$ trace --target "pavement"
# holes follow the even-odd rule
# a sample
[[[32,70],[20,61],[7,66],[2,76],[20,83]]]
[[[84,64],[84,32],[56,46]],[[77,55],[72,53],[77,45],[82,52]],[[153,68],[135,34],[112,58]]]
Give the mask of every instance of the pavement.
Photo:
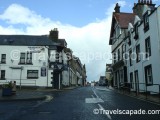
[[[160,95],[155,95],[147,94],[147,95],[143,93],[136,94],[135,92],[131,91],[129,92],[125,90],[119,90],[114,88],[110,86],[111,87],[107,87],[107,89],[109,89],[119,93],[122,94],[132,97],[146,101],[158,104],[160,104]]]
[[[71,90],[76,88],[78,87],[67,87],[69,88],[65,88],[61,90],[53,89],[49,88],[45,88],[31,89],[17,89],[16,94],[11,96],[2,96],[2,89],[0,89],[0,101],[5,101],[3,102],[8,101],[24,101],[39,100],[43,100],[47,99],[49,91],[50,92],[63,91],[67,90]]]

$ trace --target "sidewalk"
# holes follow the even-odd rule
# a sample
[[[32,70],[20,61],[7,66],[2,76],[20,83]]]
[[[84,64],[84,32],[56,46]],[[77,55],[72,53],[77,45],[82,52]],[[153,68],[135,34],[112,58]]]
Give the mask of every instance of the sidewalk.
[[[122,94],[132,97],[143,100],[158,104],[160,104],[160,97],[157,95],[158,96],[154,95],[147,94],[147,97],[146,94],[139,93],[138,95],[134,92],[130,91],[132,92],[125,91],[127,90],[122,90],[116,89],[112,87],[107,88],[111,90],[112,90],[121,94]]]
[[[20,90],[18,89],[16,93],[16,95],[10,96],[2,96],[2,89],[0,89],[0,101],[24,101],[39,100],[43,100],[47,98],[47,94],[49,94],[49,92],[54,92],[58,91],[61,92],[59,91],[71,90],[76,88],[78,87],[67,87],[69,88],[65,88],[61,90],[60,90],[49,88],[40,88],[33,90],[35,89],[24,89]]]
[[[17,90],[16,95],[8,96],[2,96],[2,90],[0,90],[0,101],[19,101],[34,100],[42,100],[46,99],[46,95],[41,92],[39,92],[35,90]]]

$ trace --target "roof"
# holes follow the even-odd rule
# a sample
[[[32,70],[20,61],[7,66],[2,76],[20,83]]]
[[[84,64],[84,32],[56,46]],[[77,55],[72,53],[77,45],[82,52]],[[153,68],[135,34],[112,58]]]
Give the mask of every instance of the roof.
[[[55,45],[59,45],[59,43],[56,43],[49,39],[47,35],[36,36],[32,35],[0,35],[0,45],[10,45],[25,46],[43,46],[45,45],[50,46]]]
[[[114,24],[117,23],[118,23],[121,29],[127,29],[128,28],[128,24],[131,23],[133,24],[134,23],[135,15],[134,13],[122,13],[124,12],[119,13],[113,12],[112,19],[111,29],[110,34],[110,38],[113,36],[114,28]],[[110,39],[109,44],[111,45],[112,41],[112,39]]]
[[[119,24],[121,28],[128,28],[128,24],[131,23],[133,24],[134,23],[134,19],[135,15],[134,13],[113,13],[113,15]]]

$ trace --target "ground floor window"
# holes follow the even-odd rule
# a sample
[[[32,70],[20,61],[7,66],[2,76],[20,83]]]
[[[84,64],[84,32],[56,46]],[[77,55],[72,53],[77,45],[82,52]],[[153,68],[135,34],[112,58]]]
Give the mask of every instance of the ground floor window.
[[[144,68],[145,70],[145,76],[146,84],[149,84],[147,85],[152,84],[153,84],[153,80],[152,71],[152,67],[153,66],[149,65]]]
[[[3,80],[5,79],[5,70],[1,70],[0,73],[0,79]]]
[[[32,79],[38,79],[38,70],[27,70],[27,78]]]

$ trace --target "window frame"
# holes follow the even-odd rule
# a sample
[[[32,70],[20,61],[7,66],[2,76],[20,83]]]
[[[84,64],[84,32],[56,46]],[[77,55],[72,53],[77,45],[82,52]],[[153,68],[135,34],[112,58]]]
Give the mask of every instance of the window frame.
[[[0,80],[5,80],[6,78],[5,79],[6,71],[4,70],[0,70],[0,74],[1,72],[0,76]],[[4,72],[3,74],[1,73]],[[1,76],[4,75],[3,77]]]
[[[6,64],[6,54],[1,54],[1,64]]]
[[[134,65],[133,64],[132,57],[132,50],[129,50],[129,56],[130,66]]]
[[[145,39],[145,46],[146,58],[150,57],[151,55],[151,46],[150,37],[149,37]]]
[[[20,60],[19,64],[25,64],[26,62],[26,53],[25,52],[21,52],[20,55]],[[22,56],[23,53],[24,56]],[[24,60],[24,62],[21,61]]]
[[[141,61],[140,50],[140,45],[139,43],[136,47],[136,61],[137,63]]]
[[[149,29],[149,15],[148,10],[145,14],[144,12],[143,18],[144,30],[144,32],[147,32]]]
[[[138,32],[138,21],[134,26],[135,35],[134,38],[136,41],[139,37]]]
[[[39,77],[39,70],[27,70],[27,75],[27,79],[38,79]],[[28,76],[28,74],[30,74],[31,72],[32,74],[35,73],[38,75],[34,77],[32,77]]]
[[[32,64],[32,52],[27,52],[26,60],[26,64]]]
[[[152,65],[151,64],[144,67],[145,74],[145,78],[146,84],[147,85],[150,86],[148,85],[153,85],[153,78],[152,69]],[[149,71],[150,73],[148,76]],[[150,78],[150,79],[147,78],[151,77]]]

